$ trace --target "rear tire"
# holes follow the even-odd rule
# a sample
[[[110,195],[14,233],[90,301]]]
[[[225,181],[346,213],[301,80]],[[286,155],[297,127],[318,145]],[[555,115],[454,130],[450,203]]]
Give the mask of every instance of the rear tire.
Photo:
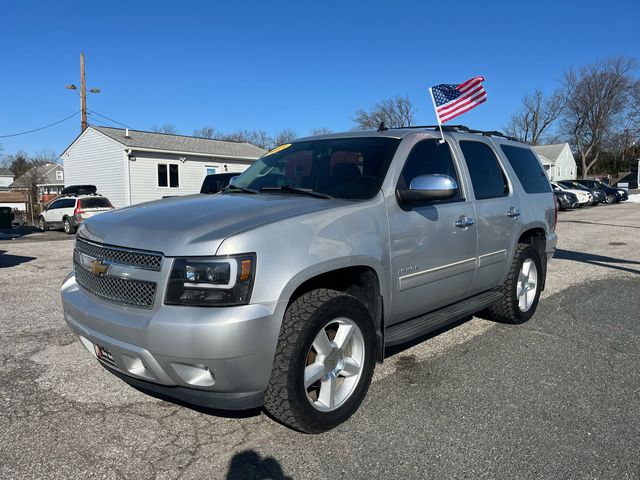
[[[502,299],[482,312],[481,317],[504,323],[518,324],[523,323],[530,319],[534,314],[538,304],[542,285],[544,285],[544,276],[541,260],[537,250],[529,244],[518,244],[513,258],[511,267],[506,280],[502,286]]]
[[[326,431],[347,420],[358,408],[365,396],[371,381],[375,363],[376,338],[374,325],[366,308],[355,298],[345,293],[326,289],[317,289],[303,295],[290,304],[285,314],[280,332],[270,381],[265,392],[265,408],[275,419],[292,428],[307,433],[318,433]]]
[[[76,231],[76,227],[72,225],[70,219],[66,216],[63,221],[63,225],[65,233],[70,234],[74,234]]]

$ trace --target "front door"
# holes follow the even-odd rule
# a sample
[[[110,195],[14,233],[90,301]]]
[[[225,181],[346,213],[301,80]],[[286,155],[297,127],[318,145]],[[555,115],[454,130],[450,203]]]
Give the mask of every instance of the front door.
[[[417,142],[408,156],[399,179],[397,188],[407,189],[415,176],[427,174],[445,174],[454,179],[460,187],[457,195],[452,199],[405,207],[395,199],[387,203],[390,233],[393,293],[390,324],[400,322],[457,301],[466,296],[473,281],[476,263],[476,226],[472,224],[475,218],[472,201],[466,199],[462,176],[448,143],[440,143],[435,138]],[[460,218],[468,218],[467,227],[460,222]]]
[[[475,279],[470,293],[478,293],[499,285],[502,281],[510,265],[514,246],[517,242],[517,236],[521,230],[520,225],[521,205],[512,188],[496,154],[490,144],[486,141],[474,139],[475,140],[459,140],[459,146],[467,166],[473,189],[478,239],[478,265]]]

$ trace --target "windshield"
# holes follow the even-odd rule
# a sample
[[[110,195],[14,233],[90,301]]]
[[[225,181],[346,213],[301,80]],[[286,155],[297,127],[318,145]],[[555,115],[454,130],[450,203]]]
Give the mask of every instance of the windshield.
[[[300,194],[295,189],[301,189],[344,199],[368,199],[376,195],[380,188],[390,162],[401,139],[382,137],[354,137],[304,141],[283,145],[266,154],[258,160],[233,182],[235,189],[229,189],[224,193],[238,193],[241,188],[274,193]]]

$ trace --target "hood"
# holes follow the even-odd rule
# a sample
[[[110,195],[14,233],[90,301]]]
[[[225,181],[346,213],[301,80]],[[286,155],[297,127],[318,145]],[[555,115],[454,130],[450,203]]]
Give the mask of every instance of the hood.
[[[223,239],[242,231],[287,218],[337,207],[351,203],[343,200],[314,198],[295,195],[265,194],[234,194],[209,195],[201,194],[159,200],[99,214],[84,222],[78,232],[79,236],[104,244],[161,252],[166,256],[205,255],[214,255]]]

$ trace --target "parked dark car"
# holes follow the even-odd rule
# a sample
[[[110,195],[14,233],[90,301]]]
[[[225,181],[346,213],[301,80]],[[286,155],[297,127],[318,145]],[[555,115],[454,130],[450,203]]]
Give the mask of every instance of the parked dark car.
[[[581,180],[576,181],[580,184],[589,188],[594,188],[599,189],[604,191],[606,195],[606,203],[611,204],[620,202],[628,200],[628,195],[626,191],[622,189],[615,188],[605,184],[597,180],[579,179]]]
[[[554,193],[559,205],[559,209],[562,210],[577,208],[580,206],[577,196],[573,193],[564,191],[554,188]]]
[[[220,174],[211,174],[206,176],[203,182],[200,193],[207,194],[213,194],[219,192],[227,186],[228,186],[232,178],[238,176],[238,173],[222,173]]]
[[[597,205],[602,202],[606,202],[606,193],[602,190],[598,188],[591,188],[581,184],[576,181],[572,180],[564,180],[557,182],[564,186],[568,188],[583,190],[591,193],[593,197],[592,205]]]

